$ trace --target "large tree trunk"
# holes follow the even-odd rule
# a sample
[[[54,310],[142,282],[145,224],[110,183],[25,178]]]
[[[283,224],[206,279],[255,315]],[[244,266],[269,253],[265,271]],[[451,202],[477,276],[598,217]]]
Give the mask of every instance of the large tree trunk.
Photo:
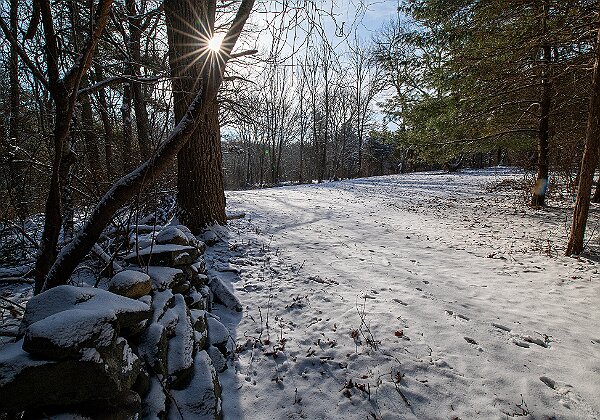
[[[573,217],[570,235],[566,250],[566,255],[580,254],[584,248],[584,237],[588,216],[590,204],[590,197],[594,174],[598,161],[598,150],[600,146],[600,29],[599,27],[596,42],[594,60],[593,74],[590,103],[586,133],[586,142],[581,164],[577,196]]]
[[[218,110],[216,99],[209,99],[206,104],[199,126],[186,145],[178,155],[178,201],[177,216],[180,222],[187,225],[193,233],[198,233],[206,226],[213,223],[226,224],[225,202]],[[165,3],[169,44],[169,59],[173,81],[173,90],[176,120],[181,119],[193,98],[193,91],[215,89],[215,72],[219,70],[216,61],[216,54],[209,51],[197,40],[198,36],[205,39],[205,45],[212,36],[214,29],[216,2],[212,0],[204,0],[198,3],[182,2],[170,0]],[[198,32],[192,37],[190,28],[194,28]]]
[[[194,232],[198,232],[209,223],[225,224],[225,201],[222,170],[222,160],[219,123],[218,118],[218,101],[212,101],[206,105],[206,111],[201,115],[198,126],[192,137],[181,150],[178,154],[178,188],[177,193],[178,211],[177,216],[181,223],[185,224]]]

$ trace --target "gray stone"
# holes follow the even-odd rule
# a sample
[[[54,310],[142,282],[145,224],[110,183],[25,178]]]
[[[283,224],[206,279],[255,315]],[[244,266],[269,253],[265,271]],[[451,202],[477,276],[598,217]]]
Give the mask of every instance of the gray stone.
[[[163,386],[160,381],[156,376],[150,376],[150,385],[148,393],[144,396],[142,407],[142,419],[156,419],[167,420],[167,398],[165,394]],[[176,419],[182,418],[177,415]]]
[[[133,299],[137,299],[150,293],[152,289],[152,282],[147,274],[137,271],[129,270],[125,270],[116,274],[110,281],[108,290],[113,293]]]
[[[196,310],[192,309],[190,312],[192,323],[195,333],[195,340],[199,348],[203,348],[207,345],[208,335],[208,322],[206,312],[205,310]]]
[[[33,297],[28,301],[19,332],[24,335],[26,329],[33,323],[63,311],[74,309],[91,311],[98,317],[116,317],[118,328],[121,332],[129,328],[136,328],[140,322],[148,319],[151,315],[151,308],[145,303],[118,295],[104,290],[88,287],[79,287],[67,285],[61,285],[53,288],[43,293]]]
[[[209,278],[209,283],[208,285],[214,296],[216,302],[222,303],[225,307],[231,310],[238,312],[242,312],[242,307],[241,303],[238,298],[234,295],[218,276],[213,276]]]
[[[198,249],[193,246],[167,244],[165,245],[156,245],[147,247],[136,252],[133,252],[125,257],[126,262],[142,266],[153,264],[152,265],[175,267],[185,265],[189,265],[193,263],[199,255]]]
[[[101,355],[94,349],[83,352],[83,356],[77,360],[49,361],[35,358],[22,350],[22,341],[4,346],[0,354],[0,412],[16,412],[48,406],[67,406],[95,400],[110,400],[118,393],[130,389],[140,371],[140,363],[129,347],[124,339],[119,339],[112,352]]]
[[[189,282],[185,281],[185,282],[179,284],[173,285],[172,290],[173,294],[185,294],[189,291],[191,286]]]
[[[218,348],[214,346],[208,346],[207,350],[206,350],[212,361],[213,365],[215,369],[218,373],[224,372],[228,368],[226,359],[222,352]]]
[[[174,284],[178,284],[184,282],[186,277],[183,270],[179,268],[155,266],[148,266],[147,269],[152,282],[152,286],[153,290],[162,291],[167,289],[173,287]]]
[[[141,412],[141,398],[135,391],[123,391],[117,392],[109,399],[90,401],[83,403],[66,407],[46,407],[36,410],[27,410],[23,418],[30,419],[75,420],[129,420],[138,418]]]
[[[154,293],[152,303],[152,307],[153,313],[151,322],[159,322],[167,312],[173,305],[174,301],[174,296],[172,292],[168,289],[166,290]]]
[[[190,309],[205,309],[206,305],[204,296],[200,293],[194,288],[191,288],[185,298],[187,304]]]
[[[189,244],[197,247],[200,254],[204,254],[206,248],[206,244],[202,241],[196,238],[186,225],[178,225],[177,228],[183,232],[186,236],[189,242]]]
[[[197,273],[191,277],[190,284],[194,287],[199,288],[203,286],[208,285],[208,277],[204,274],[199,274]]]
[[[199,351],[194,358],[194,367],[192,380],[188,386],[182,390],[172,390],[171,394],[174,400],[175,404],[171,404],[169,408],[169,418],[179,418],[200,420],[217,419],[222,419],[221,402],[221,389],[216,372],[211,360],[206,351]]]
[[[161,323],[151,323],[148,327],[141,335],[138,347],[138,356],[147,363],[155,373],[165,375],[167,372],[166,362],[167,358],[167,331]]]
[[[209,314],[207,318],[208,324],[208,340],[209,344],[225,350],[230,335],[229,330],[218,320]]]
[[[191,374],[193,369],[193,358],[195,349],[194,332],[191,322],[190,314],[184,300],[183,296],[179,294],[175,296],[175,305],[166,312],[164,316],[160,321],[167,331],[168,342],[167,361],[167,370],[170,387],[176,389],[184,387],[189,380]]]
[[[187,235],[175,226],[167,226],[160,231],[156,237],[155,242],[158,244],[169,244],[186,245],[184,246],[190,245]]]
[[[116,325],[116,316],[111,312],[97,313],[89,310],[71,309],[51,315],[30,325],[26,330],[22,349],[35,356],[56,360],[80,357],[83,350],[89,348],[94,348],[102,353],[115,344],[117,336]]]

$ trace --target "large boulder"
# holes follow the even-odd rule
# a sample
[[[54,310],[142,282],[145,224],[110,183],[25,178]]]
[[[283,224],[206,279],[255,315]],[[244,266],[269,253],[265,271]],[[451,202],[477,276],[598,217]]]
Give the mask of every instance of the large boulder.
[[[113,399],[117,393],[130,389],[140,371],[140,362],[127,344],[126,340],[119,338],[110,352],[101,355],[94,349],[87,349],[79,359],[56,361],[42,360],[34,357],[22,349],[23,340],[4,346],[0,354],[0,412],[16,412],[50,406],[70,406],[90,401],[107,400]]]
[[[27,303],[20,330],[23,335],[28,327],[34,323],[64,311],[75,309],[94,313],[90,318],[96,317],[104,319],[116,318],[116,325],[119,331],[138,328],[140,322],[147,320],[151,315],[151,309],[146,303],[114,294],[104,290],[87,287],[79,287],[67,285],[62,285],[51,289],[30,299]]]
[[[131,253],[124,258],[129,263],[143,266],[151,264],[156,265],[174,267],[188,265],[192,264],[200,254],[197,247],[184,245],[164,244],[162,245],[159,244],[147,247]]]
[[[136,299],[149,294],[152,290],[152,282],[149,275],[139,271],[129,270],[124,270],[113,276],[109,284],[108,290],[116,294],[130,298]]]
[[[117,321],[115,314],[110,312],[96,313],[92,311],[79,309],[72,309],[53,314],[30,325],[26,330],[22,349],[35,356],[56,360],[71,358],[78,358],[85,349],[94,348],[102,353],[114,345],[117,338],[117,332],[115,328]]]

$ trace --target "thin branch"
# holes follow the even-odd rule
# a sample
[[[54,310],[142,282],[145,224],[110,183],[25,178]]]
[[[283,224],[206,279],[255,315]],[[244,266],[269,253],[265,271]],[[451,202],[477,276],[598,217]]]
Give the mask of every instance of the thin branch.
[[[0,18],[0,27],[2,31],[11,45],[17,52],[23,61],[30,70],[35,77],[40,81],[45,88],[48,88],[48,82],[39,68],[34,64],[18,42],[18,40],[13,37],[13,35],[6,25],[3,18]]]
[[[148,83],[148,84],[157,82],[161,80],[160,76],[144,77],[138,77],[128,75],[118,76],[111,77],[96,83],[90,86],[78,90],[78,96],[85,95],[92,93],[100,89],[105,87],[123,83],[132,82]]]
[[[243,51],[236,53],[230,55],[230,59],[233,59],[245,56],[257,54],[258,52],[258,50],[245,50],[247,51]]]

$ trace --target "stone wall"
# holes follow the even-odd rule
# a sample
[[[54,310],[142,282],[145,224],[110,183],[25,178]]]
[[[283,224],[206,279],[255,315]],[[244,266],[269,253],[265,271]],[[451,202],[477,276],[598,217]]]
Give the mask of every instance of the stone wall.
[[[84,417],[114,419],[151,418],[221,419],[221,391],[217,373],[227,368],[226,357],[229,332],[210,312],[214,298],[232,310],[241,311],[240,303],[217,278],[209,282],[204,263],[205,244],[194,237],[185,226],[167,226],[156,235],[134,238],[140,250],[126,256],[127,269],[116,274],[108,283],[106,289],[65,285],[54,288],[34,297],[28,302],[17,341],[0,348],[0,413],[23,413],[30,418],[41,418],[61,414],[73,414]]]

